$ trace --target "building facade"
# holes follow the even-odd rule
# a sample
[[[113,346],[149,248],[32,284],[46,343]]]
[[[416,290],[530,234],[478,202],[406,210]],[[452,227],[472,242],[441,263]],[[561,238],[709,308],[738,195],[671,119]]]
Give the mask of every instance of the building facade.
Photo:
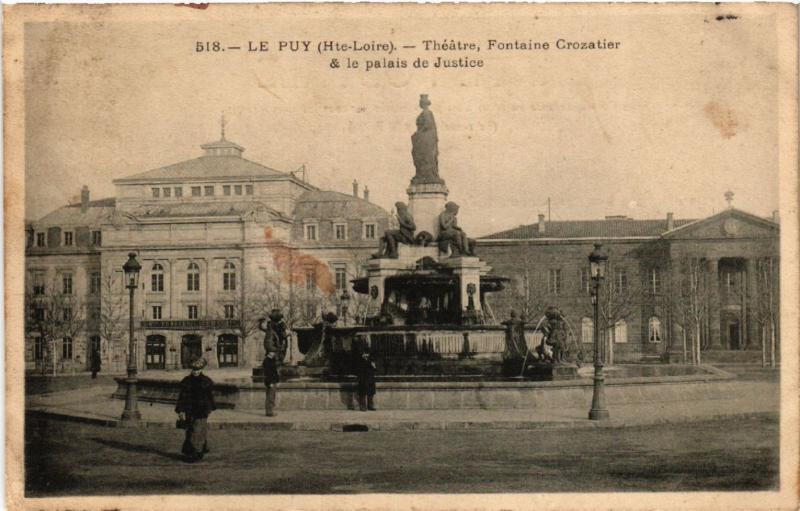
[[[498,320],[506,318],[512,310],[527,317],[527,321],[535,323],[549,304],[558,307],[566,317],[572,334],[590,356],[593,339],[593,324],[588,257],[595,243],[601,243],[609,256],[608,271],[600,299],[601,319],[607,358],[619,361],[641,361],[671,358],[680,360],[683,351],[691,352],[693,341],[703,350],[760,350],[762,341],[778,337],[778,287],[779,227],[776,217],[766,219],[732,208],[707,218],[696,220],[675,219],[671,213],[664,220],[636,220],[624,217],[611,217],[595,221],[548,221],[540,214],[538,223],[493,234],[478,240],[478,252],[498,274],[511,277],[512,281],[504,292],[492,294],[492,307]]]
[[[69,204],[27,226],[26,366],[29,370],[58,371],[86,370],[93,347],[100,351],[104,370],[121,371],[127,365],[129,292],[123,287],[122,266],[133,251],[142,266],[138,288],[134,295],[134,333],[138,366],[145,370],[185,367],[196,356],[206,357],[210,367],[251,367],[263,358],[258,320],[275,308],[281,309],[291,325],[313,323],[324,311],[340,309],[343,295],[389,225],[391,214],[368,201],[368,190],[360,198],[355,182],[352,195],[320,190],[292,173],[281,172],[243,158],[244,148],[225,139],[224,132],[220,140],[200,146],[204,153],[197,158],[115,180],[115,198],[91,202],[88,188],[83,187],[80,204]],[[358,299],[352,299],[351,314],[358,314]]]

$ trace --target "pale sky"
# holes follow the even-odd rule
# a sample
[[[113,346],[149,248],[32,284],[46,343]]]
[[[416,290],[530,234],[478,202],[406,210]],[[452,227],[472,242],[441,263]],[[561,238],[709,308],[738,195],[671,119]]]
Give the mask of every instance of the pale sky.
[[[529,9],[515,16],[486,19],[471,17],[378,17],[367,19],[246,16],[213,23],[203,21],[204,13],[184,22],[49,24],[30,25],[26,34],[26,218],[37,219],[77,195],[82,184],[89,184],[93,199],[114,196],[111,180],[202,155],[200,144],[218,139],[220,114],[225,111],[227,138],[245,147],[244,157],[284,172],[307,165],[313,185],[350,194],[353,179],[369,187],[371,200],[387,209],[407,196],[405,190],[414,172],[410,151],[420,93],[429,94],[438,127],[440,173],[450,189],[449,199],[461,204],[460,224],[475,237],[536,221],[551,198],[553,220],[592,219],[621,214],[635,218],[702,217],[725,207],[723,192],[733,190],[735,207],[766,217],[778,207],[777,52],[772,18],[742,16],[717,22],[716,13],[737,7],[707,5],[692,15],[625,15],[624,22],[607,10],[588,16],[574,10]],[[387,59],[406,59],[408,69],[352,70],[330,69],[330,58],[381,59],[382,54],[288,54],[275,51],[280,39],[328,40],[394,41],[396,45],[417,45],[417,49],[398,49]],[[619,50],[489,52],[487,39],[555,42],[562,37],[572,41],[605,39],[622,42]],[[484,60],[484,67],[465,70],[411,68],[414,58],[461,57],[468,54]],[[270,52],[195,53],[197,40],[247,46],[248,41],[270,40]],[[476,41],[481,52],[422,52],[422,39]]]

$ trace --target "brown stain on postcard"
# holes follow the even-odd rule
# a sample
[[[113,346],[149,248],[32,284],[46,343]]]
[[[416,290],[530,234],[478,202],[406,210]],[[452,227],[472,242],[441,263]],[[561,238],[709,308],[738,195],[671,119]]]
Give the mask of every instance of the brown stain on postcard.
[[[724,138],[729,139],[737,134],[737,130],[740,124],[733,110],[729,109],[714,101],[710,101],[705,107],[704,112],[714,126],[718,129]]]

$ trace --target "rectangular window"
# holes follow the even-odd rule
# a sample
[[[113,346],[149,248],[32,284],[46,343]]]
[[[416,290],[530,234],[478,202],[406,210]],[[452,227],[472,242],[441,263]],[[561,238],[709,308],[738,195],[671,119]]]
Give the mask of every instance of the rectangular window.
[[[232,291],[236,289],[236,280],[234,272],[225,272],[223,275],[223,291]]]
[[[231,186],[229,185],[223,185],[223,195],[228,196],[232,195],[231,194]]]
[[[581,268],[580,281],[580,288],[581,292],[588,294],[591,292],[591,279],[590,268],[584,268]]]
[[[369,223],[364,225],[364,238],[367,239],[376,239],[376,224],[372,223]]]
[[[39,322],[44,321],[45,317],[45,312],[44,308],[40,306],[36,306],[33,311],[33,317],[34,321]]]
[[[46,243],[45,233],[40,232],[36,234],[36,246],[39,247],[45,247]]]
[[[164,277],[163,273],[151,274],[151,290],[154,292],[164,292]]]
[[[335,283],[337,291],[342,292],[347,290],[347,283],[346,266],[336,266],[335,269]]]
[[[182,187],[175,187],[174,190],[174,194],[176,198],[178,198],[182,197]]]
[[[242,185],[234,185],[234,191],[235,195],[242,195]]]
[[[44,359],[44,354],[45,350],[44,348],[45,344],[42,337],[36,337],[34,340],[34,360],[40,361]]]
[[[305,228],[305,236],[306,240],[308,240],[313,241],[317,239],[317,226],[315,225],[306,225]]]
[[[204,189],[205,196],[213,196],[214,194],[214,186],[205,186]]]
[[[188,308],[188,319],[198,319],[198,306],[196,305],[189,305]]]
[[[72,274],[64,274],[62,277],[62,293],[66,295],[71,295],[73,292],[73,285]]]
[[[101,272],[94,272],[90,274],[90,294],[95,295],[99,294],[101,290]]]
[[[162,306],[158,305],[156,306],[152,306],[152,319],[157,320],[163,319],[162,318]]]
[[[561,269],[549,269],[549,292],[556,295],[561,293],[562,280],[561,275]]]
[[[187,291],[200,291],[200,277],[199,273],[188,273],[187,276]]]
[[[192,186],[191,189],[191,196],[193,197],[197,197],[201,196],[201,187],[199,186]]]
[[[45,279],[45,274],[41,272],[37,272],[32,274],[33,286],[33,295],[45,295],[45,285],[44,281]]]
[[[91,241],[92,245],[97,246],[101,246],[102,244],[102,235],[101,231],[97,230],[96,231],[92,231],[91,236]]]
[[[651,268],[650,273],[649,286],[652,294],[657,295],[661,293],[661,273],[659,268]]]
[[[73,359],[73,342],[71,337],[64,337],[62,340],[62,359]]]
[[[160,194],[160,188],[154,187],[152,189],[151,187],[152,197],[155,198],[159,198]]]
[[[167,198],[171,196],[171,188],[163,188],[162,193],[163,193],[163,197]]]
[[[336,240],[346,240],[346,224],[342,223],[334,224],[334,236]]]
[[[253,195],[254,193],[254,186],[252,185],[245,185],[245,194],[248,195]]]
[[[73,232],[68,231],[64,231],[64,246],[72,246],[73,244]]]
[[[316,274],[315,269],[311,268],[306,270],[306,291],[314,291],[316,288]]]
[[[616,271],[614,277],[614,290],[619,293],[626,293],[628,290],[628,278],[626,270],[622,269]]]
[[[224,308],[224,318],[227,319],[234,319],[234,306],[232,305],[225,305]]]
[[[70,307],[64,307],[63,310],[63,321],[66,322],[70,322],[72,319],[72,308]]]

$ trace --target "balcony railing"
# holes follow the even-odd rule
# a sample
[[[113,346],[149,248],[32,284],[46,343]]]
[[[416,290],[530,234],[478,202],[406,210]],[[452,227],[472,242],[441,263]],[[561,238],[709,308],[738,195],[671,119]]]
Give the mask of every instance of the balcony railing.
[[[145,320],[141,321],[141,328],[146,329],[171,330],[201,330],[214,329],[218,330],[227,329],[236,329],[240,327],[240,321],[237,319],[193,319],[189,320]]]

